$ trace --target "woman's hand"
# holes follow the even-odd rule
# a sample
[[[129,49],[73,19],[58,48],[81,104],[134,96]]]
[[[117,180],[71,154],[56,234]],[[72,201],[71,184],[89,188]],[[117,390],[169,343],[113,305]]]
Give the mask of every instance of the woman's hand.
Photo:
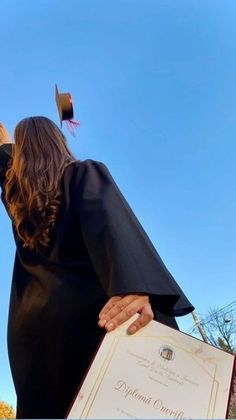
[[[128,327],[128,333],[133,334],[146,325],[153,319],[153,312],[149,300],[149,296],[145,295],[133,294],[121,296],[115,296],[109,299],[101,311],[99,315],[99,320],[98,325],[108,331],[111,331],[121,324],[126,321],[138,312],[140,313],[139,317]]]
[[[9,134],[5,126],[1,123],[0,124],[0,145],[1,145],[5,143],[11,143],[11,139]]]

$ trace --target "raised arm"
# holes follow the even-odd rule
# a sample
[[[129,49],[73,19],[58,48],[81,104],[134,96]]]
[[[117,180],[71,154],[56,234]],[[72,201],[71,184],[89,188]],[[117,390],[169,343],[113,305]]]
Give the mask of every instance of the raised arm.
[[[10,136],[5,126],[1,123],[0,124],[0,187],[2,187],[5,179],[5,174],[10,157],[11,159],[13,148]]]

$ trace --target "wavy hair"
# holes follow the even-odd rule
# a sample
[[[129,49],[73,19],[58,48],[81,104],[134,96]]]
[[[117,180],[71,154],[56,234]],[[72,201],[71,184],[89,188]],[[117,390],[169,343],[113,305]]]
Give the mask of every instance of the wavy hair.
[[[56,222],[62,201],[62,195],[60,181],[65,168],[76,159],[68,149],[66,139],[60,129],[49,119],[45,117],[30,117],[19,122],[15,129],[14,136],[15,143],[13,147],[13,155],[6,173],[5,190],[5,198],[8,210],[16,229],[18,236],[23,241],[23,246],[39,252],[48,247],[50,243],[50,234]]]

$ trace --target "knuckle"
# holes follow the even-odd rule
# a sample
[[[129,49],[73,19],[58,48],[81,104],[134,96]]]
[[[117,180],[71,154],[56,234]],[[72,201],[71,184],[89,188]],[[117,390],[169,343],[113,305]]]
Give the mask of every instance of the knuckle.
[[[133,314],[133,310],[130,308],[126,308],[125,313],[127,317],[131,317]]]
[[[123,304],[117,304],[117,312],[121,312],[125,309],[125,305]]]

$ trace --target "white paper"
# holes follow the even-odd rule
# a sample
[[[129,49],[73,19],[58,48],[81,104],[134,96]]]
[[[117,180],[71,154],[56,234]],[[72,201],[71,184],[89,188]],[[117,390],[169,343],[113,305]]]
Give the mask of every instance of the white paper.
[[[70,411],[68,418],[112,419],[135,418],[141,419],[148,418],[188,419],[193,418],[225,418],[232,374],[234,360],[234,356],[181,332],[177,331],[158,322],[153,321],[134,335],[127,335],[126,330],[131,320],[106,335]]]

